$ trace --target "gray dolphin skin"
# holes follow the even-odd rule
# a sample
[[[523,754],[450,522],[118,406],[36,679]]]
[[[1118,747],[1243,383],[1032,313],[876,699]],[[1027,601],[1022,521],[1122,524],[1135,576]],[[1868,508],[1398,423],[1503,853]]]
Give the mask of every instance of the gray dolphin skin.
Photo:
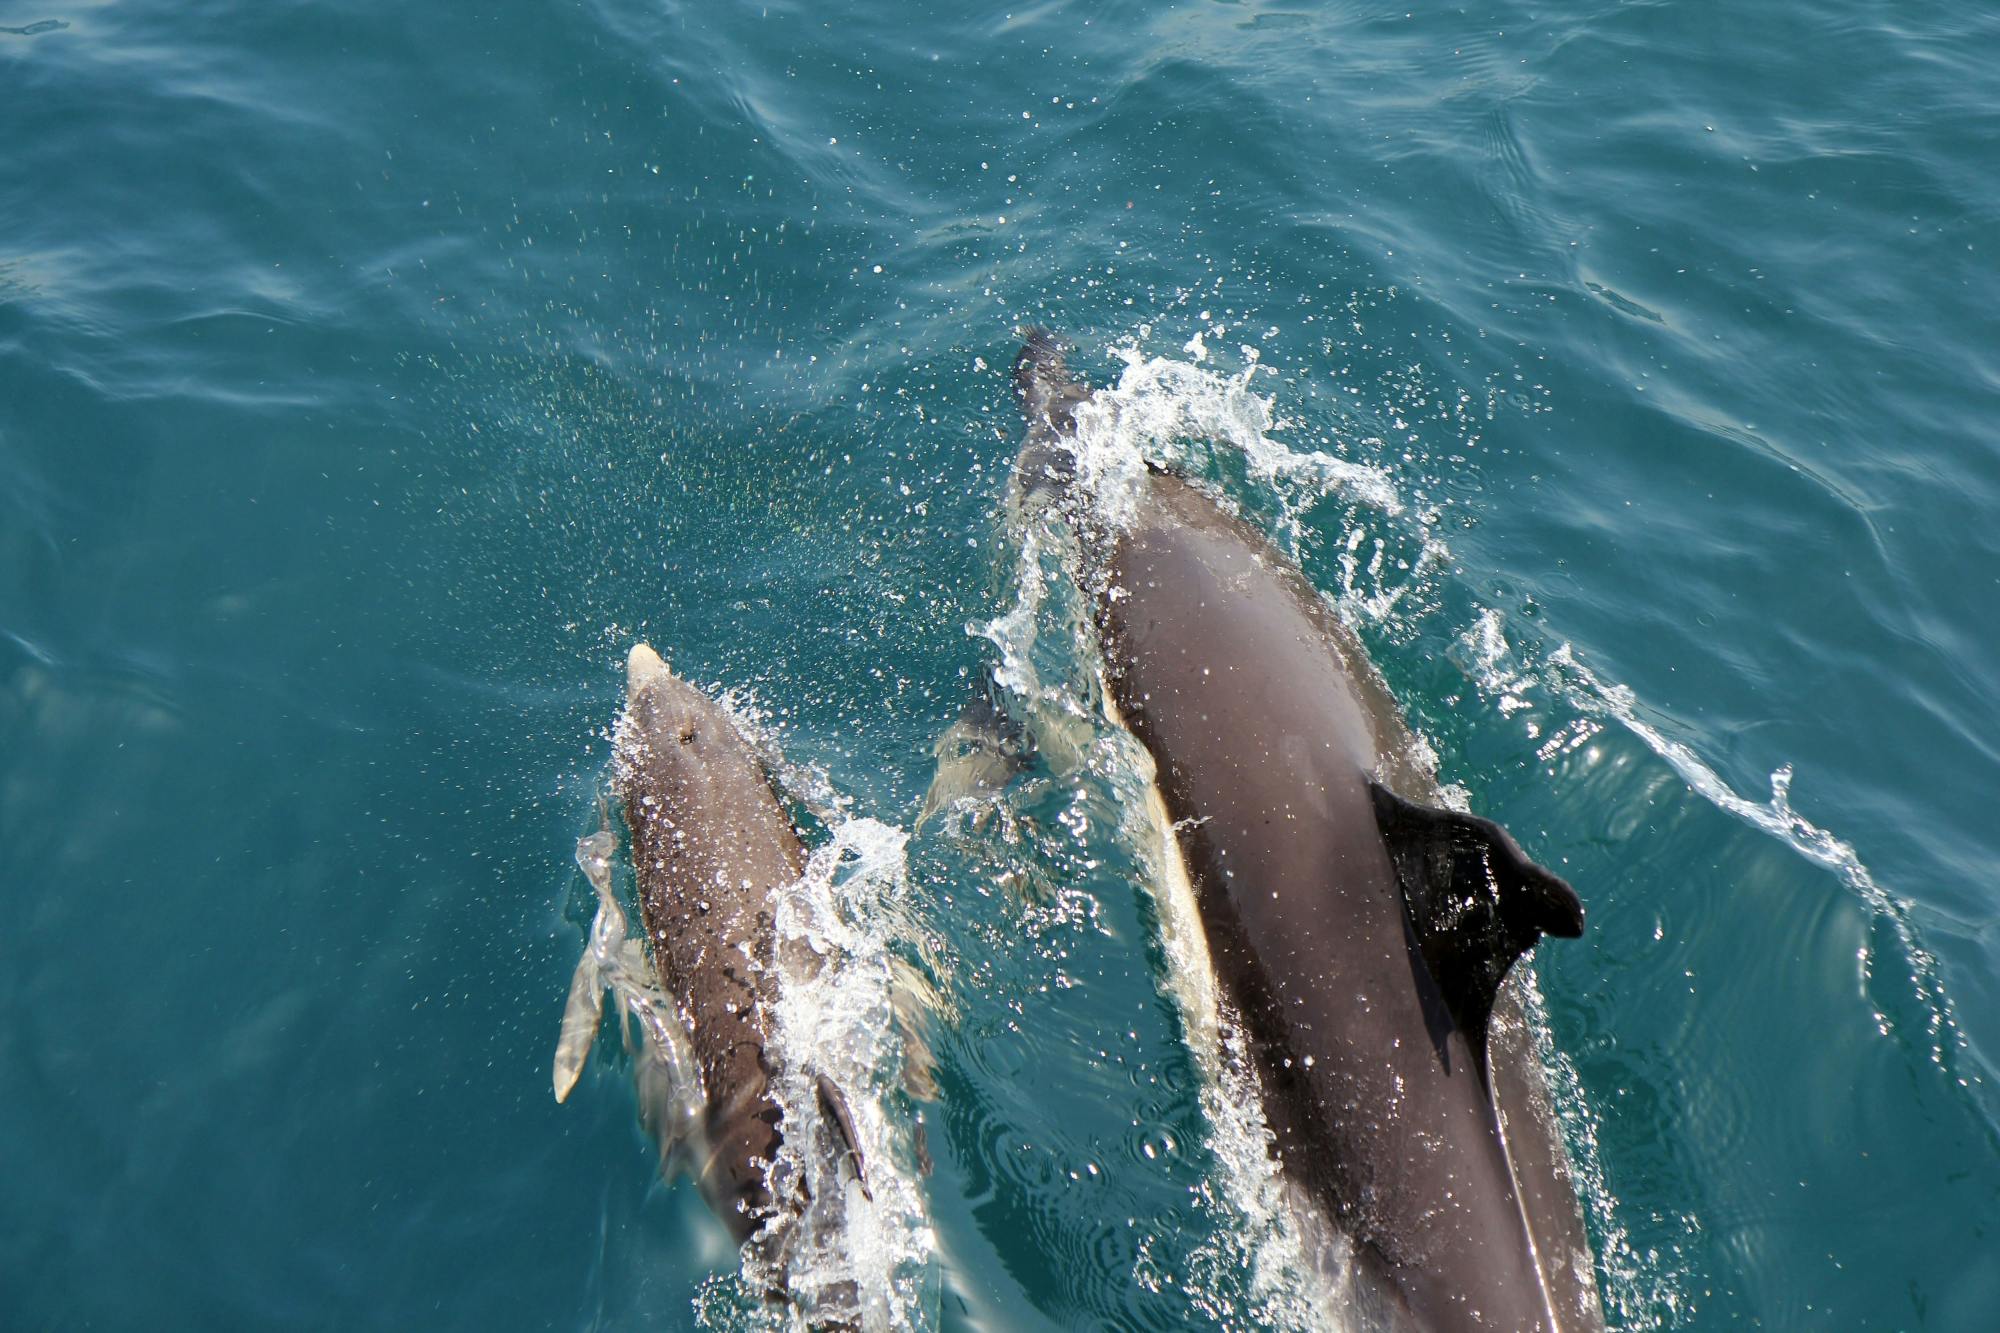
[[[1354,1258],[1384,1322],[1423,1329],[1563,1333],[1603,1326],[1574,1187],[1509,967],[1543,935],[1578,936],[1583,908],[1568,884],[1532,862],[1498,825],[1438,806],[1439,790],[1393,699],[1356,641],[1294,566],[1264,537],[1175,475],[1150,470],[1130,521],[1106,526],[1073,500],[1075,411],[1088,397],[1052,335],[1032,330],[1014,365],[1015,390],[1028,424],[1015,482],[1015,503],[1044,496],[1063,506],[1080,539],[1104,660],[1107,703],[1154,760],[1156,789],[1171,825],[1166,852],[1178,854],[1219,998],[1245,1036],[1287,1196],[1353,1240]]]

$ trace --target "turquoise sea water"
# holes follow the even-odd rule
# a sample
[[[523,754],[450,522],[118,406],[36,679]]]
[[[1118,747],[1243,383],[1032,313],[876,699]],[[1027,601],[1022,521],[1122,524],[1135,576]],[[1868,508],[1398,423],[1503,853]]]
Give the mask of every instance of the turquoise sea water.
[[[1449,780],[1579,886],[1592,925],[1536,962],[1608,1313],[1615,1328],[1991,1329],[2000,1315],[2000,829],[1989,809],[1999,767],[2000,9],[1844,0],[1406,8],[1189,2],[972,6],[431,5],[0,2],[0,1216],[0,1325],[28,1329],[741,1327],[732,1252],[688,1183],[659,1184],[615,1039],[564,1107],[549,1097],[549,1060],[588,901],[570,849],[594,824],[625,649],[640,635],[761,713],[819,824],[913,831],[872,939],[938,985],[936,1101],[871,1101],[927,1211],[894,1241],[922,1260],[915,1320],[938,1328],[1255,1327],[1281,1322],[1183,1039],[1133,851],[1116,836],[1119,772],[1032,770],[989,828],[916,824],[936,736],[1019,638],[1015,540],[994,519],[1019,427],[1002,375],[1023,320],[1064,329],[1085,372],[1167,426],[1131,447],[1182,449],[1195,421],[1362,470],[1310,485],[1216,450],[1208,475],[1286,544],[1356,625]],[[921,1114],[935,1171],[916,1176],[908,1136]]]

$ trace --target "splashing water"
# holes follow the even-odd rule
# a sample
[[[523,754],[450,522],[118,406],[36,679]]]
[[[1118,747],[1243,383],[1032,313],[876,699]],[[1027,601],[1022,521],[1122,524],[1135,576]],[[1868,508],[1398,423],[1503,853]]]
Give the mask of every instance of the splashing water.
[[[1283,505],[1286,537],[1296,547],[1298,515],[1336,492],[1395,516],[1404,512],[1402,500],[1385,472],[1320,451],[1296,452],[1268,434],[1275,428],[1271,401],[1251,388],[1260,365],[1254,360],[1239,374],[1228,376],[1192,364],[1144,354],[1134,343],[1113,349],[1125,366],[1116,384],[1096,391],[1077,411],[1075,441],[1079,481],[1102,522],[1114,527],[1128,521],[1148,462],[1188,472],[1198,471],[1218,445],[1241,457],[1254,483],[1268,489]]]
[[[757,1306],[752,1294],[782,1282],[800,1310],[854,1308],[861,1328],[873,1333],[937,1326],[938,1284],[935,1247],[908,1127],[914,1122],[901,1082],[906,1029],[899,1016],[897,948],[914,921],[905,856],[909,834],[901,827],[851,813],[851,799],[838,791],[825,770],[786,761],[767,717],[748,694],[724,693],[719,701],[763,760],[781,793],[804,806],[830,837],[810,852],[803,876],[773,894],[780,982],[768,1043],[776,1073],[771,1089],[788,1124],[806,1131],[785,1136],[772,1167],[774,1190],[801,1182],[811,1200],[777,1248],[765,1254],[746,1246],[743,1271],[707,1289],[699,1306],[703,1328],[786,1327],[798,1313]],[[863,1165],[858,1172],[846,1162],[818,1088],[823,1077],[845,1092]]]

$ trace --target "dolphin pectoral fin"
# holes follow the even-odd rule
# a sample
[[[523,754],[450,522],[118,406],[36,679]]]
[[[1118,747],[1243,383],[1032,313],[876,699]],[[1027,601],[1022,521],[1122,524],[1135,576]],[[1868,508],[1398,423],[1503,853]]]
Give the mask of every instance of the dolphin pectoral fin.
[[[873,1203],[872,1193],[867,1181],[865,1159],[860,1145],[858,1132],[846,1096],[830,1078],[822,1073],[817,1080],[817,1094],[823,1114],[844,1146],[844,1155],[854,1168],[856,1181],[865,1199]]]
[[[594,954],[587,949],[573,976],[563,1016],[553,1070],[553,1089],[556,1100],[563,1103],[576,1086],[601,1022],[604,982]]]
[[[575,1087],[601,1024],[604,991],[616,978],[607,977],[599,949],[609,941],[624,938],[625,918],[611,890],[611,861],[618,844],[611,830],[608,805],[601,793],[598,799],[599,831],[578,840],[574,858],[597,894],[599,904],[582,957],[572,977],[553,1066],[553,1089],[556,1100],[563,1103]]]
[[[1403,891],[1412,933],[1457,1025],[1471,1045],[1484,1077],[1487,1026],[1498,991],[1513,963],[1544,935],[1573,939],[1582,933],[1585,909],[1569,883],[1532,861],[1506,831],[1488,819],[1410,802],[1378,783],[1369,783],[1377,819]]]

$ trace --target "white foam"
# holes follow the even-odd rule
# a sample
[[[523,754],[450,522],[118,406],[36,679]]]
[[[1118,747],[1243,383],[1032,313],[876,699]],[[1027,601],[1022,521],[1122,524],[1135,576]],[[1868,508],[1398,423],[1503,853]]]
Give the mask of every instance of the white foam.
[[[914,1176],[909,1129],[898,1111],[903,1027],[894,1018],[898,984],[894,948],[913,918],[905,854],[909,834],[898,826],[851,813],[852,799],[839,791],[824,770],[787,761],[766,715],[746,693],[729,692],[718,700],[762,759],[780,791],[805,807],[827,829],[829,840],[811,851],[802,878],[773,894],[780,981],[768,1046],[776,1072],[772,1088],[788,1131],[773,1166],[774,1194],[801,1179],[810,1186],[811,1201],[770,1254],[773,1267],[747,1246],[736,1296],[784,1283],[802,1308],[838,1299],[843,1287],[859,1293],[861,1326],[871,1333],[936,1326],[937,1313],[936,1245],[921,1184]],[[822,1074],[844,1092],[866,1166],[867,1194],[826,1148],[834,1142],[817,1091]],[[712,1307],[720,1324],[734,1327],[745,1303],[713,1293],[701,1305],[705,1326]],[[767,1311],[782,1327],[791,1318]]]
[[[1041,576],[1041,528],[1028,524],[1020,534],[1014,605],[993,620],[968,627],[969,631],[989,640],[1001,654],[993,676],[1001,687],[1024,699],[1039,700],[1044,694],[1033,659],[1037,636],[1035,624],[1044,599],[1045,581]]]
[[[1236,450],[1254,479],[1269,487],[1285,507],[1288,517],[1336,492],[1392,515],[1402,513],[1403,501],[1383,470],[1320,451],[1298,451],[1275,439],[1271,400],[1251,387],[1259,366],[1253,361],[1239,374],[1225,375],[1198,365],[1143,354],[1134,344],[1114,349],[1125,365],[1117,383],[1098,390],[1076,411],[1077,478],[1101,521],[1116,527],[1128,522],[1148,463],[1192,471],[1205,451],[1217,444]]]

